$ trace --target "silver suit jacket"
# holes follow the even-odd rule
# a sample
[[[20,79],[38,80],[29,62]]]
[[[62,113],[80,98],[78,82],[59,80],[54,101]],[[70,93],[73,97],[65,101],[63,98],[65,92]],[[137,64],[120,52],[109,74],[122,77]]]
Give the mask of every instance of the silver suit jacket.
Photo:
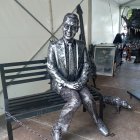
[[[48,71],[52,78],[52,85],[53,89],[60,93],[61,88],[63,87],[63,83],[67,81],[69,81],[69,79],[67,79],[68,75],[67,68],[66,55],[65,44],[63,38],[61,38],[61,39],[55,42],[51,42],[48,48],[47,63],[47,67]],[[76,51],[76,55],[75,60],[76,60],[74,64],[76,67],[74,74],[75,73],[76,80],[72,82],[78,82],[82,85],[84,86],[86,83],[88,78],[89,70],[89,62],[87,52],[87,50],[85,46],[84,42],[77,40],[73,40],[77,43],[75,43]]]

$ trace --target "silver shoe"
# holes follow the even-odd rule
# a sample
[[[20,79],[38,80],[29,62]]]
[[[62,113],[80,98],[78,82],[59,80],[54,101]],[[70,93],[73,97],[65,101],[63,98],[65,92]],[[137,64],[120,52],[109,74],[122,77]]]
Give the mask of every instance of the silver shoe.
[[[51,135],[52,135],[52,139],[55,140],[62,140],[62,136],[61,131],[60,129],[53,129]]]
[[[97,123],[97,127],[101,134],[105,135],[103,136],[108,136],[109,135],[109,131],[102,120],[99,118]]]

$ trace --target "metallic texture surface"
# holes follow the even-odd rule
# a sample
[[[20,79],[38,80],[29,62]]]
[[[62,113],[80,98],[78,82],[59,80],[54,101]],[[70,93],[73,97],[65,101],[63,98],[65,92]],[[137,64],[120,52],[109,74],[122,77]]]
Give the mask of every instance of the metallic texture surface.
[[[94,100],[87,87],[86,88],[86,83],[88,79],[89,72],[90,70],[88,57],[86,48],[84,42],[77,40],[74,39],[75,34],[78,32],[78,26],[79,22],[77,17],[75,14],[71,14],[69,13],[64,17],[63,24],[63,37],[59,40],[55,42],[51,43],[48,49],[47,65],[48,69],[49,72],[52,77],[52,86],[55,91],[62,96],[62,98],[66,101],[67,101],[63,108],[61,112],[58,120],[54,126],[53,129],[52,134],[53,140],[61,140],[62,138],[61,133],[67,131],[73,116],[73,115],[80,106],[82,104],[84,105],[95,122],[99,131],[104,135],[107,136],[109,132],[108,131],[108,130],[102,121],[98,116],[96,109],[96,105]]]
[[[116,106],[117,111],[120,112],[120,108],[122,107],[128,109],[132,109],[132,107],[133,106],[129,105],[127,101],[120,99],[122,98],[109,96],[104,96],[103,99],[104,103]]]
[[[67,54],[69,50],[69,49],[65,42],[63,38],[61,38],[61,39],[53,44],[50,44],[48,51],[47,64],[48,70],[53,79],[52,83],[53,88],[57,90],[59,93],[62,88],[62,87],[69,86],[69,87],[74,85],[80,88],[85,84],[88,78],[89,70],[89,66],[87,56],[87,51],[84,45],[81,41],[75,40],[73,40],[73,48],[74,52],[73,56],[75,53],[74,62],[73,59],[69,60],[68,59]],[[70,73],[69,74],[69,69],[71,69],[71,63],[73,63],[74,67],[72,72]],[[69,62],[70,60],[70,64]]]

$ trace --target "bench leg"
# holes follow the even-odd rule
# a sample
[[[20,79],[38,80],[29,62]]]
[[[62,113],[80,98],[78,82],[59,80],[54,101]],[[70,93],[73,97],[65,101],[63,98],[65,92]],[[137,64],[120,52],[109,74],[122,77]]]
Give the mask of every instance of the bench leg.
[[[104,106],[103,97],[100,97],[99,103],[100,101],[99,110],[99,115],[102,120],[103,120],[103,112]]]
[[[95,78],[92,78],[94,86],[95,89],[96,87],[96,85]]]
[[[86,109],[83,105],[83,112],[86,112]]]
[[[105,105],[103,101],[103,97],[100,97],[99,102],[100,106],[99,104],[99,116],[103,121],[103,110]],[[83,105],[83,112],[86,112],[86,109]]]
[[[6,122],[7,127],[8,137],[9,140],[13,140],[13,138],[12,125],[11,123],[8,119]]]

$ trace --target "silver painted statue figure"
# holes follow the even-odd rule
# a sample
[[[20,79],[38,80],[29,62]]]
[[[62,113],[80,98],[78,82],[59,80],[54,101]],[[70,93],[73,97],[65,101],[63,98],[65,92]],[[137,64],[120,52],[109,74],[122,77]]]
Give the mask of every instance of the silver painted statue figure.
[[[99,131],[105,136],[109,136],[109,132],[103,121],[100,119],[97,113],[96,106],[95,102],[87,87],[86,88],[86,83],[88,79],[89,71],[89,64],[86,47],[84,42],[74,39],[75,34],[78,32],[79,24],[79,20],[76,14],[70,13],[69,13],[65,15],[63,22],[63,37],[59,40],[50,44],[48,49],[47,64],[48,70],[52,78],[52,85],[53,89],[57,91],[57,93],[61,95],[62,97],[66,102],[60,114],[59,118],[57,122],[53,127],[52,134],[53,140],[62,140],[62,133],[67,131],[73,116],[76,111],[80,106],[82,104],[83,104],[95,122]]]

